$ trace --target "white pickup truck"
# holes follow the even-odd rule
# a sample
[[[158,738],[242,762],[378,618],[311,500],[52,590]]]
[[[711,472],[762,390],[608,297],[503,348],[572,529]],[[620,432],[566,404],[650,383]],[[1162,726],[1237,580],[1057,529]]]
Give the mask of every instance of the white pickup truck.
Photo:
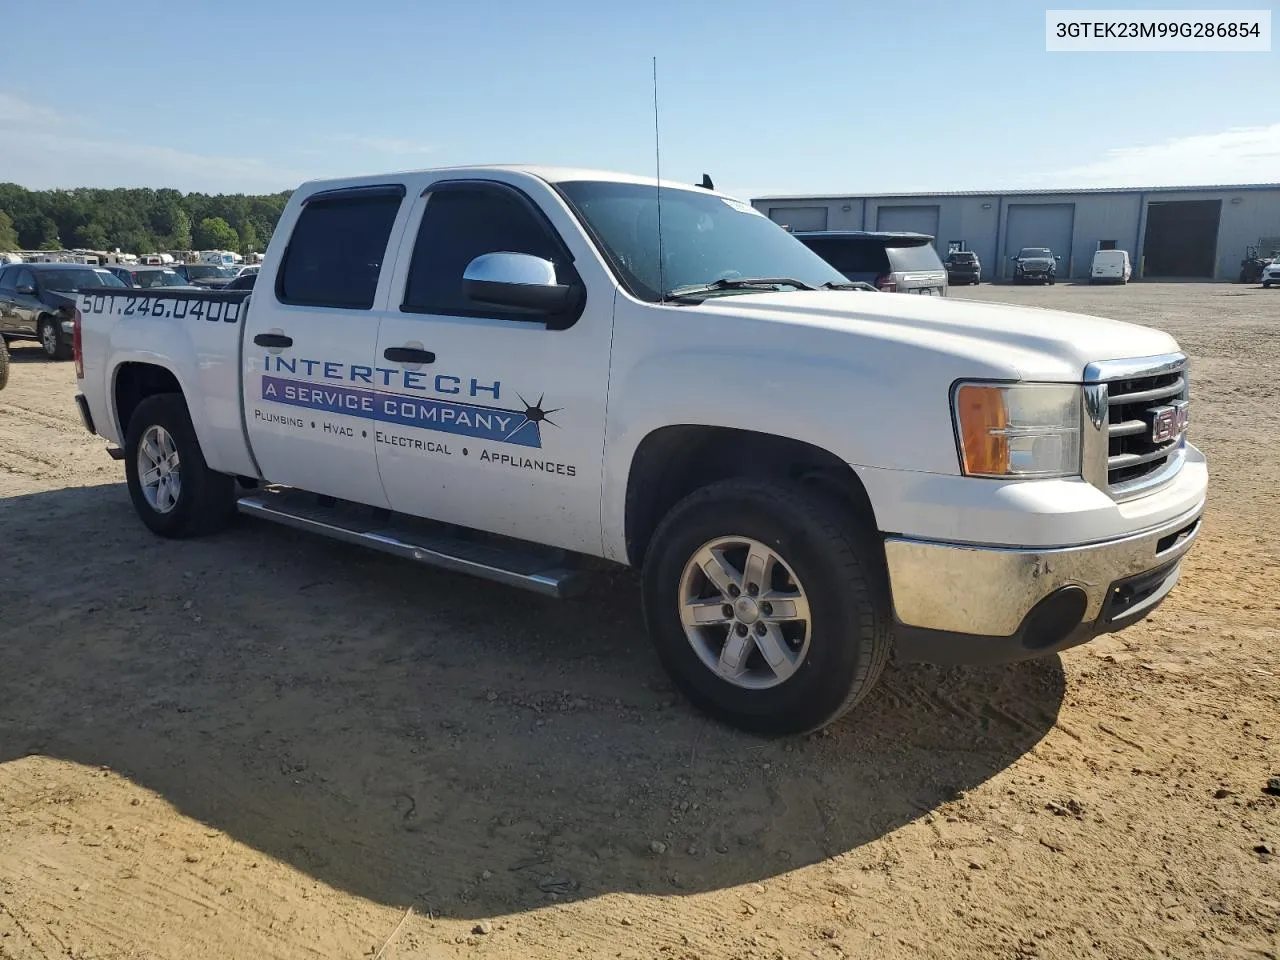
[[[866,696],[890,655],[941,663],[990,662],[1048,654],[1138,621],[1168,594],[1197,532],[1208,486],[1205,459],[1187,440],[1187,359],[1164,332],[1104,319],[987,303],[882,294],[852,283],[749,205],[706,189],[575,169],[477,166],[303,184],[287,203],[253,292],[138,291],[81,294],[74,336],[81,413],[88,428],[121,446],[132,501],[143,522],[161,536],[214,532],[239,512],[555,596],[581,591],[597,558],[641,568],[646,627],[668,671],[693,701],[719,718],[763,733],[799,732],[822,726]]]

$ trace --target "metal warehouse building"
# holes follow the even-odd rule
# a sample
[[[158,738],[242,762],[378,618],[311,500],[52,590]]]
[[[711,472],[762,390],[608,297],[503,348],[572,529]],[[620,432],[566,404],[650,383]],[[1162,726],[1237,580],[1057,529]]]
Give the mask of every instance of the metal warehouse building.
[[[1151,278],[1236,279],[1248,246],[1261,245],[1264,256],[1280,246],[1280,184],[1083,190],[1055,192],[1022,191],[844,196],[774,196],[751,201],[760,212],[796,231],[825,230],[915,231],[932,235],[942,257],[952,248],[977,252],[986,278],[997,279],[1011,274],[1010,257],[1025,246],[1050,247],[1061,259],[1058,276],[1087,277],[1095,250],[1111,248],[1129,250],[1136,275]]]

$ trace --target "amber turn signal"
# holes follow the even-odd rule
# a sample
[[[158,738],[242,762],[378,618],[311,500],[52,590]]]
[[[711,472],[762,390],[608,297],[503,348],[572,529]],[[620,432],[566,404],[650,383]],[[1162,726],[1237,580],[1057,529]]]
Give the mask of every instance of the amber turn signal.
[[[1009,418],[1004,388],[997,386],[965,384],[957,391],[955,408],[958,422],[964,473],[971,475],[1004,475],[1009,472],[1010,458],[1008,434]]]

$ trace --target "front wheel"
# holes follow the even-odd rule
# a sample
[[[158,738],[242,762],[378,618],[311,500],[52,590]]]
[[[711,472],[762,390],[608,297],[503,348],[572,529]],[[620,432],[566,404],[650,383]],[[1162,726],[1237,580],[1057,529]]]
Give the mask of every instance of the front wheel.
[[[859,531],[843,509],[819,492],[795,484],[754,480],[728,480],[705,487],[679,502],[663,520],[653,538],[644,567],[644,607],[649,633],[666,668],[689,699],[710,715],[739,727],[764,734],[796,734],[825,726],[861,701],[877,681],[892,648],[887,594],[876,540]]]
[[[40,317],[37,324],[37,334],[42,350],[48,359],[60,361],[70,359],[71,355],[71,349],[61,331],[59,322],[53,317],[46,315]]]
[[[157,394],[142,400],[130,418],[125,445],[126,478],[131,499],[140,519],[155,533],[164,537],[179,538],[215,532],[229,524],[235,509],[234,478],[211,470],[204,459],[183,397],[179,394]]]

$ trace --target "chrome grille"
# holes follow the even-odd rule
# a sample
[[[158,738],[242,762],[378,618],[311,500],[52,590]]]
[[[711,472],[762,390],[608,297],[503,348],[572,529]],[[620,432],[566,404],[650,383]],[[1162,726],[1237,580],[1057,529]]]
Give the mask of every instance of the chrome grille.
[[[1149,376],[1108,382],[1108,437],[1107,482],[1113,488],[1138,480],[1163,468],[1171,455],[1181,448],[1184,435],[1179,429],[1172,438],[1160,441],[1154,438],[1154,411],[1187,398],[1187,380],[1182,370]]]
[[[1182,354],[1125,361],[1108,361],[1090,365],[1086,370],[1086,409],[1098,438],[1094,443],[1086,436],[1086,476],[1116,499],[1134,496],[1172,478],[1180,468],[1184,455],[1187,402],[1189,394],[1187,360]]]

